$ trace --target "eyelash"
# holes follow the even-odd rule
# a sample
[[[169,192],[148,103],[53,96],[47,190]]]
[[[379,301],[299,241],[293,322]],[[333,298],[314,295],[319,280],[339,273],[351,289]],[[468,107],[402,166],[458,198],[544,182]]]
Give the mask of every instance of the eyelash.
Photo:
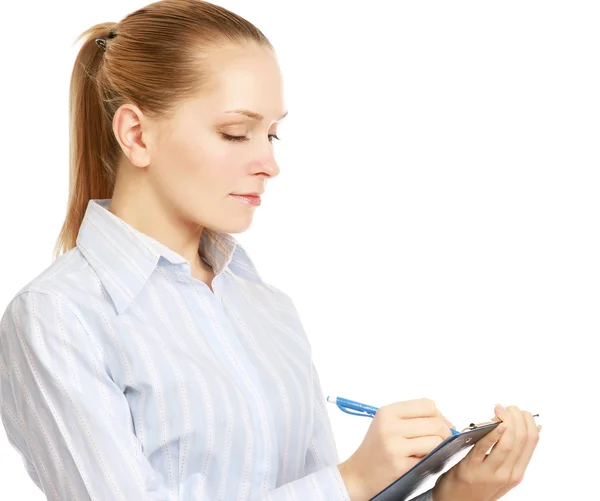
[[[234,136],[222,133],[222,137],[226,140],[233,142],[241,142],[246,141],[249,139],[247,137],[243,136]],[[278,136],[274,134],[270,134],[269,137],[269,142],[273,143],[272,142],[273,137],[274,139],[281,140]]]

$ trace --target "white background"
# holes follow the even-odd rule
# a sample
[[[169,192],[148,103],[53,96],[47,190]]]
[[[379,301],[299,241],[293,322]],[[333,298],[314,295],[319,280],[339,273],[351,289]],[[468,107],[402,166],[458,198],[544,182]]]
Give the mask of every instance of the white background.
[[[312,345],[324,392],[378,405],[427,396],[460,428],[492,417],[495,402],[540,413],[541,440],[523,483],[503,499],[511,500],[600,499],[598,485],[598,351],[600,283],[600,176],[599,172],[600,102],[600,10],[597,2],[567,1],[448,2],[232,0],[218,2],[256,23],[276,46],[284,76],[288,116],[282,125],[276,147],[282,174],[270,183],[251,230],[237,237],[246,245],[264,279],[289,293],[299,310]],[[118,20],[147,2],[124,0],[37,2],[8,3],[3,9],[0,82],[3,101],[0,215],[2,228],[0,302],[4,308],[15,293],[51,263],[53,246],[65,213],[68,179],[67,88],[76,51],[75,36],[95,23]],[[1,431],[0,436],[0,499],[43,499]],[[328,406],[342,460],[357,448],[371,420],[347,415]]]

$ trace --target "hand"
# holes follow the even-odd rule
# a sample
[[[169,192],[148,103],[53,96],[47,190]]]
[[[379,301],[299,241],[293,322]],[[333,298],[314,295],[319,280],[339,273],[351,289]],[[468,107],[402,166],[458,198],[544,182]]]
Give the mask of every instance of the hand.
[[[496,501],[521,482],[539,439],[540,426],[536,426],[531,413],[519,410],[515,405],[505,409],[498,405],[495,410],[495,421],[499,420],[503,422],[478,442],[464,459],[439,478],[433,490],[433,501]],[[491,452],[486,454],[493,445]]]
[[[441,414],[432,400],[422,399],[390,404],[379,408],[359,448],[344,462],[338,465],[341,475],[352,501],[365,501],[370,499],[411,468],[436,447],[451,434],[449,427],[451,423]]]

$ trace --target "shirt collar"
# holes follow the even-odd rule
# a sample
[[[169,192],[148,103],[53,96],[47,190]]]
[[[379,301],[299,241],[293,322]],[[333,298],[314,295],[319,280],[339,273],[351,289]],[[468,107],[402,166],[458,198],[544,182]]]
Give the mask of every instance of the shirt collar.
[[[190,262],[163,244],[136,229],[108,210],[110,199],[94,199],[89,201],[76,241],[77,247],[97,274],[112,300],[118,313],[122,314],[142,289],[162,258],[173,265],[180,267],[185,274],[191,275]],[[228,269],[236,275],[250,280],[256,283],[263,283],[246,251],[233,236],[204,228],[198,250],[212,268],[216,276]]]

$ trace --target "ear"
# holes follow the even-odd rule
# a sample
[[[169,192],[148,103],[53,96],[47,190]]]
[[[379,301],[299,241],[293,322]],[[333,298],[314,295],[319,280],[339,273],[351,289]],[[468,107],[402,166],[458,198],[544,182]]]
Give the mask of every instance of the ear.
[[[124,153],[133,165],[140,168],[146,168],[150,163],[150,156],[149,149],[145,141],[144,127],[147,122],[146,118],[143,113],[137,106],[128,103],[119,107],[114,116],[113,121],[113,132]]]

